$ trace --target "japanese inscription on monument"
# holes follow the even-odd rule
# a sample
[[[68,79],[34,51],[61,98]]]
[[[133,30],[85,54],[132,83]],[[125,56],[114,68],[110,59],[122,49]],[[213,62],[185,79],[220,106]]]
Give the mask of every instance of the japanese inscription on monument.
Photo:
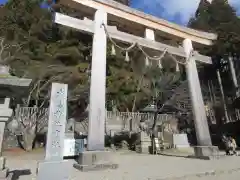
[[[67,114],[67,88],[68,88],[66,84],[62,84],[54,83],[52,85],[51,96],[48,125],[47,143],[46,150],[46,156],[45,160],[63,160],[64,145],[65,129],[66,120]]]

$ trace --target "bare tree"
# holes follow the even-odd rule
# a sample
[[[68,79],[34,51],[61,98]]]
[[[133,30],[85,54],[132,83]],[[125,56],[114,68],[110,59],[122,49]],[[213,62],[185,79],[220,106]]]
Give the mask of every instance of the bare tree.
[[[7,64],[8,66],[9,61],[13,60],[14,59],[17,52],[21,49],[21,45],[17,44],[13,44],[9,43],[7,43],[5,39],[6,38],[0,37],[0,63],[5,65]]]
[[[29,108],[27,107],[20,107],[19,104],[15,111],[15,117],[19,125],[18,129],[19,129],[22,135],[22,138],[23,142],[21,141],[19,141],[21,147],[22,147],[27,151],[31,151],[34,145],[33,143],[36,137],[36,133],[42,131],[44,127],[46,127],[48,120],[47,122],[48,112],[48,108],[40,109],[36,107]]]
[[[50,96],[51,86],[52,83],[55,82],[68,83],[66,84],[74,85],[74,87],[69,88],[68,100],[71,101],[72,99],[77,100],[76,97],[80,97],[82,92],[84,93],[86,88],[84,84],[80,85],[78,81],[79,77],[83,77],[77,70],[77,68],[73,67],[68,67],[61,65],[49,65],[45,66],[37,66],[29,70],[36,72],[29,72],[29,76],[33,73],[36,77],[33,77],[29,92],[28,97],[22,99],[24,107],[20,108],[18,107],[16,111],[16,117],[19,122],[22,133],[23,139],[22,145],[26,151],[30,151],[34,145],[33,144],[37,134],[40,133],[45,133],[47,125],[48,119],[48,108]],[[31,101],[32,103],[34,99],[34,107],[30,107],[32,106]],[[74,84],[76,80],[78,83]],[[37,76],[35,74],[37,73]]]

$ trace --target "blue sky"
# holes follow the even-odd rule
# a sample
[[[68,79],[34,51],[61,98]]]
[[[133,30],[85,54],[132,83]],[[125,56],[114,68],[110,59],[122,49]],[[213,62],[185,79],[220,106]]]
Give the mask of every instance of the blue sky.
[[[180,24],[185,25],[188,21],[190,17],[194,14],[198,6],[200,0],[132,0],[132,4],[131,5],[132,7],[145,12],[170,21]],[[240,16],[240,0],[229,0],[229,2],[237,11]],[[8,0],[0,0],[0,3],[6,2]]]
[[[157,16],[170,21],[175,22],[179,24],[186,24],[191,16],[194,15],[200,1],[201,0],[132,0],[132,7],[153,15]],[[237,11],[239,15],[240,13],[240,0],[229,0],[229,2]]]
[[[0,3],[4,3],[8,0],[0,0]]]

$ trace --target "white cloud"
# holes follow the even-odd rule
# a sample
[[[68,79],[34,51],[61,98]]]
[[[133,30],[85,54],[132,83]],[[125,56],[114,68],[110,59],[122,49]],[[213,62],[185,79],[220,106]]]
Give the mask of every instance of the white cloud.
[[[133,0],[134,4],[133,5],[134,7],[139,8],[146,11],[154,15],[159,16],[165,19],[171,20],[173,21],[177,19],[178,23],[179,21],[184,24],[185,24],[189,21],[190,17],[194,15],[197,8],[199,4],[200,0]],[[229,3],[235,7],[238,11],[240,14],[240,0],[229,0]]]
[[[167,14],[163,15],[166,17],[167,16],[171,17],[177,15],[177,14],[180,15],[180,18],[183,23],[184,23],[188,22],[189,18],[194,14],[199,4],[200,0],[155,0],[156,1],[161,1],[162,3],[162,5],[166,11]],[[229,2],[240,14],[240,0],[229,0]]]
[[[150,13],[156,16],[159,16],[165,19],[172,20],[176,19],[182,23],[187,23],[190,17],[190,16],[194,14],[199,4],[199,0],[132,0],[132,4],[134,8],[140,9],[148,13]]]
[[[232,4],[236,4],[237,5],[238,4],[239,6],[240,2],[239,0],[230,0],[228,1]]]
[[[162,3],[163,8],[164,6],[165,11],[163,14],[164,17],[169,17],[180,16],[180,17],[181,22],[185,23],[188,22],[189,18],[194,14],[199,4],[199,0],[154,0],[157,1],[161,1]]]
[[[234,6],[238,13],[240,13],[240,1],[238,0],[229,0],[229,3],[233,6]]]

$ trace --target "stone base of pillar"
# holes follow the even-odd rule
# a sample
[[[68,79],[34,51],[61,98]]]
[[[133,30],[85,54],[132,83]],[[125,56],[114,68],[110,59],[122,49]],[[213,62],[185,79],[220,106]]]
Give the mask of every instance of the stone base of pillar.
[[[9,173],[9,169],[5,167],[6,162],[6,158],[4,157],[0,157],[0,180],[7,180],[8,178]]]
[[[60,161],[42,161],[38,163],[37,174],[37,180],[66,180],[70,179],[71,169],[72,167],[71,162],[64,160]]]
[[[115,164],[111,162],[111,152],[107,151],[85,151],[80,153],[78,158],[77,161],[78,163],[73,165],[75,168],[81,171],[92,171],[108,169],[116,169],[118,168],[118,164]]]
[[[194,147],[194,157],[197,158],[207,160],[216,159],[220,157],[219,152],[219,148],[216,146],[198,146]]]
[[[10,169],[6,168],[2,170],[0,170],[0,180],[7,180],[12,178],[9,178],[9,170]]]

